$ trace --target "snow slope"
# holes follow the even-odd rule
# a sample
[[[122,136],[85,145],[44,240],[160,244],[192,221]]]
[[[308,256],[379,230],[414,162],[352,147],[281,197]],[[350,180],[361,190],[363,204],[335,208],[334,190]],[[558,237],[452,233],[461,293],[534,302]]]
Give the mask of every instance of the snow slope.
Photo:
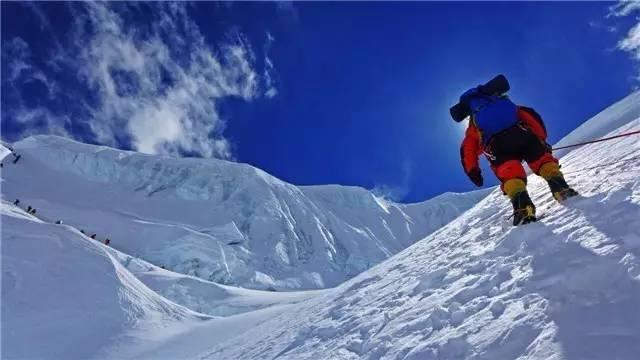
[[[4,160],[6,156],[8,156],[11,152],[7,147],[0,143],[0,161],[2,161]]]
[[[556,143],[553,147],[560,147],[583,142],[599,138],[640,117],[640,91],[636,91],[628,96],[609,107],[578,127],[569,134]],[[564,155],[571,150],[561,150],[555,155]]]
[[[218,339],[222,340],[286,309],[290,305],[318,295],[323,291],[285,292],[270,292],[235,288],[210,282],[194,277],[170,272],[101,244],[69,226],[46,223],[15,206],[3,201],[0,207],[2,226],[2,345],[1,354],[3,359],[48,359],[137,358],[138,354],[168,342],[185,332],[189,334],[206,324],[207,331],[217,326]],[[231,326],[224,318],[208,316],[203,313],[224,317],[233,315],[246,321]],[[208,342],[214,338],[209,332]]]
[[[542,180],[532,175],[529,180],[529,188],[542,216],[538,223],[516,228],[509,224],[510,205],[497,190],[452,222],[397,255],[320,296],[299,304],[243,334],[223,343],[214,344],[199,355],[200,359],[565,359],[638,359],[640,347],[640,137],[632,136],[608,142],[589,145],[572,151],[561,160],[568,179],[583,196],[561,205],[555,203]],[[615,123],[620,126],[609,135],[640,129],[640,117],[620,122],[612,110],[612,118],[598,117],[591,121]],[[607,124],[586,124],[593,128],[604,128]],[[632,102],[635,112],[640,106],[640,102]]]
[[[248,165],[210,159],[180,159],[152,156],[79,143],[53,136],[35,136],[12,145],[23,158],[16,164],[9,164],[3,170],[3,199],[11,201],[18,197],[23,204],[34,206],[41,218],[54,222],[60,220],[99,238],[110,238],[112,246],[128,254],[177,272],[220,283],[260,289],[314,289],[334,286],[389,257],[445,224],[486,196],[486,192],[444,196],[423,203],[404,205],[382,200],[363,188],[334,186],[295,187]]]
[[[497,189],[464,213],[420,241],[335,288],[315,292],[277,293],[233,288],[186,275],[169,272],[137,258],[135,251],[150,257],[177,240],[188,245],[180,251],[236,258],[238,267],[249,264],[256,273],[269,267],[255,260],[260,245],[253,247],[252,228],[256,226],[269,233],[270,223],[257,215],[275,208],[252,207],[249,229],[237,224],[234,212],[207,200],[182,197],[194,180],[209,195],[220,186],[243,186],[244,196],[253,195],[252,175],[267,176],[251,168],[230,185],[219,179],[208,184],[209,168],[198,160],[155,159],[105,148],[88,147],[49,137],[29,139],[19,144],[25,159],[2,169],[2,358],[89,359],[557,359],[636,359],[640,349],[640,138],[636,135],[574,149],[562,158],[563,170],[582,197],[560,205],[551,198],[545,183],[532,175],[528,186],[541,214],[540,222],[515,228],[507,221],[511,206]],[[401,242],[402,234],[413,234],[419,216],[438,217],[460,210],[470,197],[446,194],[429,204],[399,205],[368,197],[362,190],[327,187],[295,188],[267,177],[274,199],[290,190],[297,196],[262,204],[288,206],[297,227],[307,230],[308,220],[332,229],[340,225],[367,240],[376,251]],[[640,102],[622,101],[585,124],[598,136],[640,129],[640,118],[630,116],[640,109]],[[85,237],[75,227],[101,223],[113,233],[132,227],[126,242],[113,242],[133,252],[126,254]],[[314,268],[307,263],[296,263],[289,272],[272,272],[271,279],[283,279]],[[6,202],[20,192],[22,204],[36,205],[39,219]],[[379,214],[377,231],[371,231],[367,214]],[[220,245],[219,252],[206,253],[211,243]],[[221,177],[230,176],[224,163],[213,163],[221,166]],[[172,264],[172,252],[157,259]],[[60,217],[69,225],[51,225]],[[132,191],[142,178],[146,187]],[[190,271],[213,265],[201,262]],[[301,285],[306,275],[291,277]],[[241,196],[231,190],[227,200]],[[311,253],[323,260],[324,251]],[[353,257],[353,264],[368,261]],[[591,137],[585,129],[579,137]],[[309,250],[317,245],[313,236]]]
[[[148,287],[169,300],[200,313],[216,316],[228,316],[261,309],[276,305],[294,304],[321,294],[324,290],[316,290],[281,292],[263,291],[228,286],[208,281],[192,276],[176,273],[158,267],[145,261],[131,256],[109,247],[104,248],[123,266]]]
[[[134,276],[120,265],[101,244],[89,240],[76,231],[64,226],[46,224],[12,205],[3,202],[1,209],[2,215],[2,357],[6,359],[32,359],[37,358],[64,359],[71,354],[78,359],[117,353],[117,349],[110,349],[116,344],[126,345],[134,338],[145,338],[148,344],[165,339],[209,318],[167,300],[145,286]]]

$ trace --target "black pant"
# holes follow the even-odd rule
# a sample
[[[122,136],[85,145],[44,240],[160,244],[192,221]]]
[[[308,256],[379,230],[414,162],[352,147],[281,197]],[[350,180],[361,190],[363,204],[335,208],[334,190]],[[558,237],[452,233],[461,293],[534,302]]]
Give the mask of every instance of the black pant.
[[[489,156],[487,156],[492,166],[496,167],[510,160],[524,161],[531,163],[542,157],[548,151],[543,142],[531,132],[520,126],[516,125],[501,132],[493,136],[488,143],[488,148]]]

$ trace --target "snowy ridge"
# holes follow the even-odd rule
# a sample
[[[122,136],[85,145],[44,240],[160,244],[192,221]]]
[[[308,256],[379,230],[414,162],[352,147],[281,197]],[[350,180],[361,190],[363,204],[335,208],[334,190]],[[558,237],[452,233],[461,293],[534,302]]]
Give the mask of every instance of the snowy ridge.
[[[162,296],[178,304],[200,313],[215,316],[228,316],[253,311],[271,306],[296,303],[321,294],[323,290],[289,292],[276,292],[247,289],[223,285],[205,280],[192,276],[172,272],[161,268],[140,259],[131,256],[109,247],[104,247],[123,267],[148,287]]]
[[[70,226],[49,224],[4,201],[0,206],[2,218],[2,277],[2,314],[3,340],[2,357],[7,359],[60,358],[136,358],[138,352],[152,348],[186,331],[205,324],[219,316],[230,316],[270,308],[266,314],[274,314],[286,305],[297,303],[318,295],[322,291],[290,292],[269,292],[230,287],[210,282],[194,277],[170,272],[101,244],[89,238]],[[34,346],[33,338],[46,339]]]
[[[37,208],[39,215],[54,221],[59,220],[102,237],[109,237],[119,250],[171,270],[215,282],[260,289],[310,289],[334,286],[398,252],[454,218],[473,205],[487,193],[481,192],[411,205],[401,205],[379,199],[363,188],[331,186],[297,187],[279,180],[249,165],[211,159],[179,159],[146,155],[79,143],[54,136],[35,136],[14,144],[14,149],[23,156],[20,162],[5,169],[3,195],[8,200],[18,199]]]
[[[628,123],[640,117],[640,91],[637,91],[612,105],[581,125],[556,143],[553,147],[560,147],[583,142],[600,138]],[[567,149],[561,150],[555,155],[563,155],[571,151]]]
[[[197,323],[209,318],[167,300],[148,288],[116,261],[104,246],[94,241],[89,241],[78,232],[67,227],[47,224],[11,205],[3,202],[1,207],[2,215],[2,324],[3,358],[68,358],[71,348],[75,358],[87,358],[128,336],[148,337],[151,342],[163,339],[186,329],[188,324]],[[48,339],[35,347],[33,339]]]
[[[626,137],[610,142],[589,145],[571,152],[562,162],[569,181],[583,196],[560,206],[553,200],[545,183],[535,176],[529,178],[529,188],[542,216],[541,222],[514,228],[506,220],[511,208],[498,190],[446,226],[390,259],[350,280],[328,293],[299,305],[228,342],[216,345],[204,353],[207,359],[525,359],[635,359],[640,351],[640,163],[640,137]],[[640,129],[640,118],[634,118],[609,135]]]
[[[72,143],[52,137],[32,138],[18,144],[23,159],[2,169],[2,358],[97,359],[525,359],[584,360],[635,359],[640,349],[640,136],[631,136],[577,148],[561,159],[567,179],[583,196],[557,205],[543,180],[531,175],[528,187],[541,215],[540,222],[513,228],[507,220],[511,206],[497,189],[490,193],[444,194],[426,203],[402,205],[384,201],[363,190],[337,187],[294,187],[248,167],[217,163],[220,179],[208,183],[209,166],[196,159],[165,159]],[[321,266],[336,264],[322,255],[347,256],[342,261],[362,265],[377,258],[351,256],[350,241],[369,241],[361,248],[381,257],[381,263],[329,290],[279,293],[235,288],[200,279],[213,268],[254,285],[276,283],[294,287],[309,279],[328,281],[331,272],[311,274]],[[581,140],[640,130],[639,102],[622,100],[581,127]],[[287,272],[275,265],[271,245],[279,256],[289,256],[288,245],[270,241],[283,233],[274,231],[273,222],[297,229],[298,239],[318,262],[293,262]],[[460,210],[464,213],[393,256],[394,245],[401,249],[404,236],[417,236],[420,224],[431,224]],[[213,194],[227,187],[229,204],[216,204],[211,198],[184,198],[179,192],[194,181]],[[80,228],[112,237],[117,249],[107,247],[78,232]],[[10,204],[18,194],[23,203],[38,207],[37,218]],[[179,274],[158,268],[163,263],[201,276]],[[153,265],[137,257],[138,253],[158,261]],[[225,173],[239,178],[227,184]],[[183,254],[199,260],[185,263]],[[185,179],[176,174],[193,171]],[[342,232],[354,237],[343,241]],[[66,225],[51,224],[61,218]]]

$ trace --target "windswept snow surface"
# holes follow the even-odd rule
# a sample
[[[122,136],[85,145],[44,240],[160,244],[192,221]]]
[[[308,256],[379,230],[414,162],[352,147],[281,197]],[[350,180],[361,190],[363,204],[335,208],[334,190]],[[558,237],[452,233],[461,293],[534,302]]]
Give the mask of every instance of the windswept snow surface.
[[[112,248],[105,248],[110,254],[143,283],[155,292],[176,303],[198,312],[216,316],[228,316],[261,309],[271,306],[297,303],[318,295],[326,290],[315,290],[282,292],[262,291],[228,286],[200,279],[194,276],[180,274],[163,269],[142,260],[123,253]]]
[[[110,255],[104,246],[88,239],[78,232],[65,226],[46,224],[10,204],[3,202],[1,206],[2,222],[2,359],[83,359],[94,357],[110,357],[128,354],[118,350],[134,344],[136,339],[144,339],[147,345],[163,340],[209,318],[169,301],[158,295],[143,284]]]
[[[289,305],[317,296],[322,291],[286,292],[270,292],[235,288],[210,282],[194,277],[170,272],[101,244],[69,226],[49,224],[25,212],[20,208],[3,201],[0,208],[2,224],[2,342],[1,359],[52,359],[127,358],[136,359],[163,344],[170,344],[178,339],[180,344],[173,356],[168,350],[151,357],[167,359],[186,356],[189,337],[199,331],[207,336],[205,344],[222,341],[286,309]],[[179,337],[183,332],[190,335],[184,338]],[[233,320],[222,318],[234,315]]]
[[[37,206],[39,220],[3,200],[2,207],[2,358],[84,359],[88,358],[129,359],[537,359],[572,360],[637,359],[640,349],[640,136],[631,136],[572,150],[561,159],[567,179],[583,196],[557,205],[543,180],[531,175],[528,186],[541,217],[539,222],[519,227],[509,225],[510,205],[498,189],[435,232],[376,266],[333,288],[321,291],[279,294],[234,288],[166,271],[136,257],[138,253],[176,267],[183,262],[170,260],[182,251],[220,261],[233,274],[248,266],[252,285],[271,283],[301,286],[319,264],[342,264],[353,269],[370,265],[350,252],[359,249],[384,258],[416,233],[417,217],[455,213],[470,197],[446,193],[429,204],[399,205],[383,201],[360,189],[329,187],[295,188],[245,165],[189,160],[162,159],[77,144],[51,137],[31,138],[17,144],[25,159],[3,169],[3,198],[10,201],[20,192],[22,203]],[[587,123],[577,138],[584,139],[640,130],[640,118],[629,115],[640,109],[640,102],[623,100]],[[132,254],[108,248],[79,233],[73,225],[125,239],[116,245]],[[281,219],[297,233],[292,249],[272,240],[283,234],[273,231],[274,219]],[[290,268],[264,266],[275,261],[267,245],[292,263]],[[352,247],[337,248],[337,228],[356,237],[344,241]],[[210,260],[183,269],[204,271],[217,264]],[[304,262],[289,253],[305,248],[310,260]],[[46,223],[60,218],[72,226]],[[374,228],[368,214],[376,214],[378,227]],[[220,252],[208,252],[212,242],[219,245]],[[443,211],[438,203],[458,204]],[[255,241],[263,231],[265,245]],[[308,228],[325,234],[309,236]],[[368,243],[353,245],[354,238]],[[325,285],[330,276],[320,274]],[[348,254],[338,262],[336,254]]]
[[[361,188],[334,186],[297,187],[279,180],[252,166],[212,159],[180,159],[152,156],[84,144],[53,136],[35,136],[14,144],[14,150],[22,156],[19,163],[4,167],[2,195],[7,202],[19,198],[22,204],[34,206],[41,218],[54,222],[60,220],[90,234],[97,234],[98,239],[110,238],[112,246],[130,255],[177,272],[220,283],[259,289],[315,289],[335,286],[402,250],[453,219],[485,196],[486,191],[455,195],[451,194],[421,203],[405,205],[386,201]]]
[[[323,295],[305,302],[227,342],[213,346],[200,357],[206,359],[566,359],[574,360],[638,359],[640,345],[640,137],[632,136],[575,149],[561,160],[569,182],[583,195],[560,205],[553,200],[545,183],[534,175],[529,178],[529,188],[541,216],[540,222],[513,228],[507,219],[511,211],[508,201],[496,190],[476,206],[444,227],[402,252]],[[640,129],[640,118],[626,119],[611,135]],[[596,121],[620,124],[619,119],[598,117]]]

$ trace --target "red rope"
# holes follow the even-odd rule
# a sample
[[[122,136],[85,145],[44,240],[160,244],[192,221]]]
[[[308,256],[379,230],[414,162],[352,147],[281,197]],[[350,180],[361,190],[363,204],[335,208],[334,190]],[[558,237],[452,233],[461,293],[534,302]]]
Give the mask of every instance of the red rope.
[[[633,135],[638,134],[640,134],[640,130],[636,131],[621,134],[604,138],[596,140],[588,141],[580,143],[564,146],[556,148],[553,148],[554,151],[557,150],[569,148],[576,147],[588,144],[596,143],[605,141],[617,138]]]

